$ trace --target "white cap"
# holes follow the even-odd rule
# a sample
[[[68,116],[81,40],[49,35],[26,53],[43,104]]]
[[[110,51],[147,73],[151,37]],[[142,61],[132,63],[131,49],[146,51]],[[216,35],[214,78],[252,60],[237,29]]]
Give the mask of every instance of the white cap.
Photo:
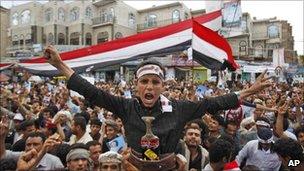
[[[18,113],[14,116],[13,120],[17,120],[22,121],[24,120],[24,116],[23,118],[22,114]]]

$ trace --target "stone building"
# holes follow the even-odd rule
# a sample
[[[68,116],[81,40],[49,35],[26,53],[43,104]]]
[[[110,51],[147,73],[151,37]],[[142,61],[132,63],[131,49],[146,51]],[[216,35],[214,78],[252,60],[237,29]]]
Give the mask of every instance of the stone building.
[[[10,45],[10,41],[8,29],[10,24],[9,17],[9,9],[3,8],[5,7],[0,6],[0,22],[1,20],[0,29],[0,39],[1,43],[0,52],[0,57],[4,57],[6,54],[6,48]]]

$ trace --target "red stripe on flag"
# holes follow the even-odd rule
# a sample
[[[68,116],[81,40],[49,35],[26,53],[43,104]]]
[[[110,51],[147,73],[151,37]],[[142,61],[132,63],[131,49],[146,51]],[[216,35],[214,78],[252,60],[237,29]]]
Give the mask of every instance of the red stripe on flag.
[[[192,24],[192,19],[189,19],[184,21],[153,30],[141,33],[120,39],[107,42],[103,43],[104,44],[95,45],[88,47],[71,51],[69,52],[65,52],[60,54],[62,60],[70,60],[95,54],[107,52],[134,45],[142,43],[160,38],[171,35],[172,34],[180,32],[187,29],[191,28]],[[213,20],[221,16],[221,10],[203,15],[196,18],[195,19],[200,23],[205,23]],[[25,60],[21,63],[45,63],[46,59],[44,57],[40,57],[38,58],[27,60]]]
[[[235,69],[238,68],[238,65],[236,64],[232,55],[232,51],[230,46],[225,38],[221,37],[218,33],[200,24],[196,21],[193,18],[193,33],[200,38],[205,41],[216,47],[225,51],[228,57],[227,61],[229,61],[229,62]]]

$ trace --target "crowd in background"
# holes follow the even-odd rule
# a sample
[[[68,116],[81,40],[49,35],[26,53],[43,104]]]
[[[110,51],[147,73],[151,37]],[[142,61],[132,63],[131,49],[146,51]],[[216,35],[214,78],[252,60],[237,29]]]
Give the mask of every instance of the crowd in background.
[[[127,152],[126,148],[112,150],[109,144],[113,139],[120,137],[125,138],[124,126],[116,114],[99,107],[93,106],[80,95],[67,89],[64,81],[52,80],[48,79],[40,83],[24,81],[1,83],[1,129],[0,133],[1,147],[6,147],[1,152],[0,170],[27,170],[33,162],[37,170],[71,170],[84,169],[99,170],[111,168],[112,170],[124,168],[126,170],[137,170],[134,166],[126,161]],[[300,146],[301,148],[288,156],[304,162],[303,152],[304,146],[304,83],[286,84],[273,81],[273,86],[242,101],[237,108],[219,112],[215,114],[202,113],[202,118],[190,122],[186,125],[184,133],[181,138],[176,154],[182,154],[187,160],[186,170],[209,170],[214,163],[220,162],[223,158],[227,160],[225,168],[233,167],[233,162],[238,162],[238,168],[245,170],[276,170],[285,169],[279,154],[289,154],[288,150]],[[207,82],[199,84],[188,81],[167,80],[165,84],[165,91],[163,95],[169,99],[197,101],[250,87],[250,83],[237,81],[219,84],[215,82]],[[132,82],[128,83],[122,82],[100,82],[94,83],[97,87],[114,95],[129,98],[136,96],[136,89]],[[199,86],[206,88],[203,93],[198,91]]]

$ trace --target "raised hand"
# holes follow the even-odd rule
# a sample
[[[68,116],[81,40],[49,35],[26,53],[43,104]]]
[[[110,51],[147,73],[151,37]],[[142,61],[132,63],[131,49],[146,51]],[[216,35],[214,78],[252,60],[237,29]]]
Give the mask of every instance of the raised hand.
[[[48,60],[46,61],[57,68],[59,64],[63,63],[63,62],[59,54],[55,48],[53,46],[49,45],[49,47],[48,45],[44,52],[44,57]]]
[[[256,80],[254,83],[249,89],[251,92],[252,93],[257,93],[272,85],[271,81],[269,80],[273,77],[268,77],[266,76],[267,70],[267,68]]]

